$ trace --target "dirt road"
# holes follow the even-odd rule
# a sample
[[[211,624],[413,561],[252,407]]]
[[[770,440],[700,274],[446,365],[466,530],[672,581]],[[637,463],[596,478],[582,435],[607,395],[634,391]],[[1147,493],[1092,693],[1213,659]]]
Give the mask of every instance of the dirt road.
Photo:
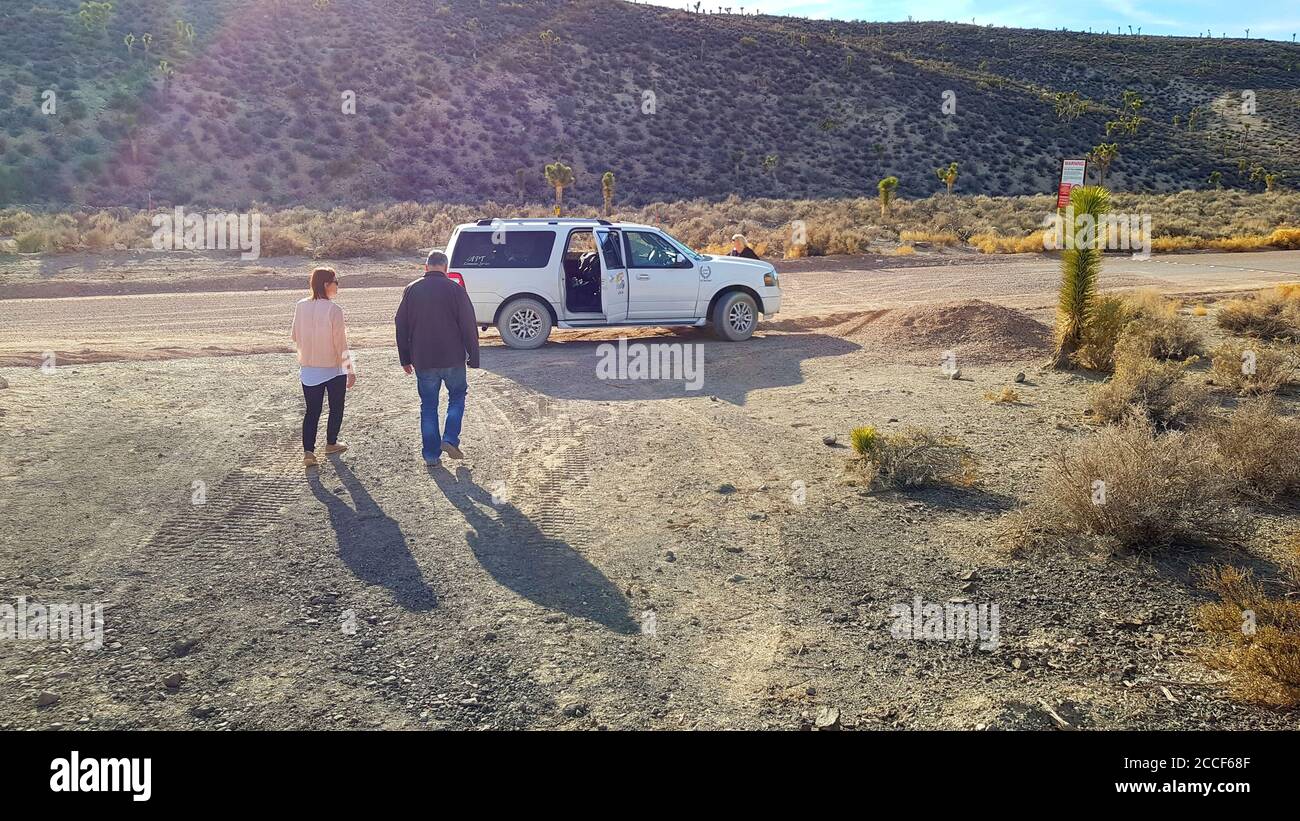
[[[1075,726],[1109,728],[1283,727],[1286,717],[1228,702],[1217,679],[1197,662],[1190,567],[1207,556],[1124,562],[1058,557],[1013,562],[993,545],[998,517],[1031,494],[1044,457],[1083,431],[1086,379],[1036,370],[1041,356],[968,365],[957,382],[864,342],[875,308],[939,294],[1043,305],[1052,285],[1045,263],[1025,260],[1002,267],[787,273],[787,313],[752,342],[729,346],[700,335],[655,333],[648,341],[704,345],[705,383],[695,392],[679,381],[607,381],[596,378],[599,339],[572,337],[531,353],[489,346],[471,377],[462,466],[428,472],[418,458],[418,397],[387,344],[393,289],[345,290],[352,331],[368,350],[342,433],[352,450],[307,472],[299,464],[300,394],[292,355],[248,352],[283,343],[286,292],[0,301],[0,347],[25,364],[0,369],[0,596],[42,603],[105,602],[105,647],[85,650],[78,642],[0,641],[0,728],[801,728],[821,722],[864,728],[1054,728],[1052,711]],[[978,488],[871,494],[846,479],[846,449],[822,443],[866,422],[888,428],[921,424],[963,440],[982,463]],[[915,600],[997,603],[1002,618],[997,646],[894,638],[890,607]],[[1153,280],[1164,288],[1206,290],[1289,273],[1237,268],[1216,274],[1164,264],[1161,277],[1112,265],[1110,286]],[[43,349],[111,353],[116,361],[60,365],[44,374],[23,358]],[[995,405],[980,398],[1020,372],[1028,373],[1021,405]],[[1267,264],[1300,267],[1299,254]],[[194,356],[210,345],[227,356]]]
[[[192,274],[181,279],[195,292],[73,298],[60,301],[0,298],[0,365],[39,364],[50,350],[64,363],[286,351],[286,328],[294,295],[281,289],[203,293],[204,279]],[[926,259],[841,258],[782,262],[785,299],[782,320],[946,300],[976,298],[1019,307],[1036,308],[1052,304],[1060,277],[1054,261],[1046,257],[1023,255],[1012,258],[980,257],[934,257],[929,265]],[[1268,252],[1252,254],[1202,254],[1156,257],[1146,261],[1119,257],[1106,260],[1102,288],[1153,287],[1173,293],[1202,293],[1260,287],[1271,283],[1300,279],[1300,252]],[[353,344],[359,348],[391,346],[391,321],[400,292],[396,287],[349,287],[347,266],[341,265],[344,286],[340,302],[346,310]],[[368,262],[352,280],[365,282],[381,274]],[[562,333],[555,338],[608,338],[617,334]],[[268,279],[283,288],[286,275],[278,274]],[[144,274],[125,266],[123,278]],[[382,276],[393,278],[391,262]],[[141,283],[157,283],[154,273]]]

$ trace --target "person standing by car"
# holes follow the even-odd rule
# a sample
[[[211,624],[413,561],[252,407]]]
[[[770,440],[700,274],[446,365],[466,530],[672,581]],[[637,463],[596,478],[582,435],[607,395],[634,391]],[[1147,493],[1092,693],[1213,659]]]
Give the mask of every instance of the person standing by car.
[[[300,365],[300,379],[306,403],[306,409],[302,425],[302,440],[305,466],[316,466],[315,446],[324,400],[328,393],[329,409],[325,455],[347,451],[347,446],[337,441],[343,419],[345,391],[355,385],[356,378],[348,347],[343,310],[333,301],[339,289],[337,274],[333,268],[319,267],[312,271],[309,282],[311,293],[296,304],[291,330]]]
[[[396,335],[400,364],[408,375],[415,374],[421,403],[422,456],[427,467],[438,467],[442,452],[454,459],[463,459],[459,444],[467,391],[467,368],[479,368],[478,334],[473,306],[465,289],[447,277],[448,257],[436,249],[427,256],[424,276],[406,286],[395,317]],[[443,384],[447,387],[449,398],[444,430],[440,431],[438,408],[440,391]]]
[[[749,258],[747,259],[759,260],[760,258],[749,246],[745,237],[743,234],[737,233],[732,236],[732,249],[727,256]]]

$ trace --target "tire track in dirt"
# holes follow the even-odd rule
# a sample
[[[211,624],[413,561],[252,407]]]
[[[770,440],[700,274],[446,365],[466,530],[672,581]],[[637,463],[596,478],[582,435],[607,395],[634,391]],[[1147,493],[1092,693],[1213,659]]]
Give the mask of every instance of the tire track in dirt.
[[[301,500],[301,486],[290,480],[302,471],[295,461],[300,455],[293,432],[285,430],[283,423],[257,430],[247,445],[253,452],[204,494],[204,499],[165,521],[137,552],[152,561],[234,559],[243,550],[253,547],[280,523],[282,509]]]

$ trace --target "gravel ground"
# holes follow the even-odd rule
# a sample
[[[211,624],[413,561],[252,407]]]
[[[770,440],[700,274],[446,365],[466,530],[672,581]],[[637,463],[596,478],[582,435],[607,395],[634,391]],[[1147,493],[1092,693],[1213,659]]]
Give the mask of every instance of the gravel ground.
[[[223,341],[205,311],[220,296],[194,294],[89,329],[79,300],[40,300],[49,336],[27,324],[28,352],[83,330],[163,349],[148,332],[193,336],[229,355],[68,363],[47,374],[25,363],[0,369],[0,595],[36,603],[104,602],[105,647],[86,650],[78,642],[0,640],[0,728],[704,728],[1108,728],[1296,728],[1295,715],[1234,704],[1194,654],[1205,642],[1189,618],[1200,597],[1188,573],[1204,561],[1267,562],[1269,535],[1297,523],[1293,513],[1260,512],[1255,537],[1214,557],[1202,552],[1120,560],[1057,555],[1016,561],[995,546],[1000,517],[1030,496],[1047,455],[1086,432],[1087,377],[1040,370],[1043,355],[985,356],[953,381],[901,344],[877,345],[864,329],[883,315],[860,305],[817,321],[797,303],[748,344],[723,344],[696,333],[643,332],[636,341],[703,344],[706,377],[700,392],[673,381],[608,382],[594,378],[600,344],[618,333],[577,333],[530,353],[489,345],[471,379],[462,464],[429,472],[419,460],[416,389],[380,338],[384,312],[348,308],[359,336],[373,333],[341,437],[352,449],[310,471],[301,468],[296,434],[302,406],[292,355],[259,350],[243,333],[272,334],[247,322]],[[846,474],[848,430],[868,422],[888,429],[918,424],[958,438],[979,458],[981,481],[975,488],[871,494]],[[997,646],[894,638],[890,607],[917,598],[999,605]],[[1019,405],[983,400],[1021,373]]]

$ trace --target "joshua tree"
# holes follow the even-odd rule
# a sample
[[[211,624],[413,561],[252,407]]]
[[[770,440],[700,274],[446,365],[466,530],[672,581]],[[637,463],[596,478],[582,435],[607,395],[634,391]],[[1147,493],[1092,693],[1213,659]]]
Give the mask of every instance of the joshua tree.
[[[1084,329],[1089,319],[1098,276],[1101,270],[1100,221],[1109,211],[1109,193],[1099,186],[1075,186],[1070,193],[1070,209],[1064,226],[1065,240],[1061,258],[1062,279],[1059,297],[1056,330],[1056,351],[1051,366],[1058,368],[1068,368],[1072,363],[1072,357],[1079,347]]]
[[[1066,93],[1057,92],[1053,98],[1055,113],[1061,121],[1072,121],[1082,115],[1086,109],[1086,105],[1078,92],[1072,92]]]
[[[550,61],[553,46],[559,41],[559,37],[552,30],[548,29],[540,33],[540,38],[543,43],[547,60]]]
[[[163,79],[165,89],[169,90],[173,78],[175,74],[175,70],[167,60],[163,59],[158,63],[157,68],[158,73]]]
[[[515,176],[517,189],[521,204],[526,200],[526,187],[527,173],[526,169],[520,168],[515,171]]]
[[[937,167],[936,174],[939,180],[947,186],[947,192],[951,197],[953,186],[958,176],[958,162],[953,162],[946,167]]]
[[[776,169],[779,163],[779,156],[776,154],[766,154],[762,160],[762,165],[764,172],[775,178]]]
[[[1123,94],[1121,105],[1116,112],[1116,119],[1106,123],[1106,135],[1111,137],[1112,131],[1122,134],[1134,135],[1144,120],[1140,115],[1140,111],[1144,104],[1144,100],[1134,91],[1126,90]]]
[[[108,23],[113,13],[113,4],[109,2],[81,2],[78,13],[78,18],[84,28],[89,32],[98,31],[102,33],[106,32]]]
[[[146,32],[141,37],[141,43],[144,50],[147,55],[154,39],[152,33]]]
[[[122,39],[128,50],[128,54],[133,54],[133,50],[136,40],[134,33],[129,33]]]
[[[1210,175],[1208,181],[1216,189],[1222,189],[1222,173],[1216,169]]]
[[[892,204],[895,197],[896,190],[899,182],[897,176],[889,176],[879,181],[878,188],[882,217],[888,217],[892,210]]]
[[[574,185],[574,173],[572,168],[558,161],[546,165],[544,171],[545,180],[554,188],[556,196],[555,214],[559,217],[562,213],[563,203],[563,189]]]
[[[615,176],[612,171],[606,171],[601,178],[602,193],[604,201],[604,213],[607,218],[612,212],[612,208],[615,191]]]
[[[1088,158],[1098,167],[1098,187],[1104,185],[1104,178],[1106,173],[1118,154],[1118,143],[1103,143],[1093,148]]]

